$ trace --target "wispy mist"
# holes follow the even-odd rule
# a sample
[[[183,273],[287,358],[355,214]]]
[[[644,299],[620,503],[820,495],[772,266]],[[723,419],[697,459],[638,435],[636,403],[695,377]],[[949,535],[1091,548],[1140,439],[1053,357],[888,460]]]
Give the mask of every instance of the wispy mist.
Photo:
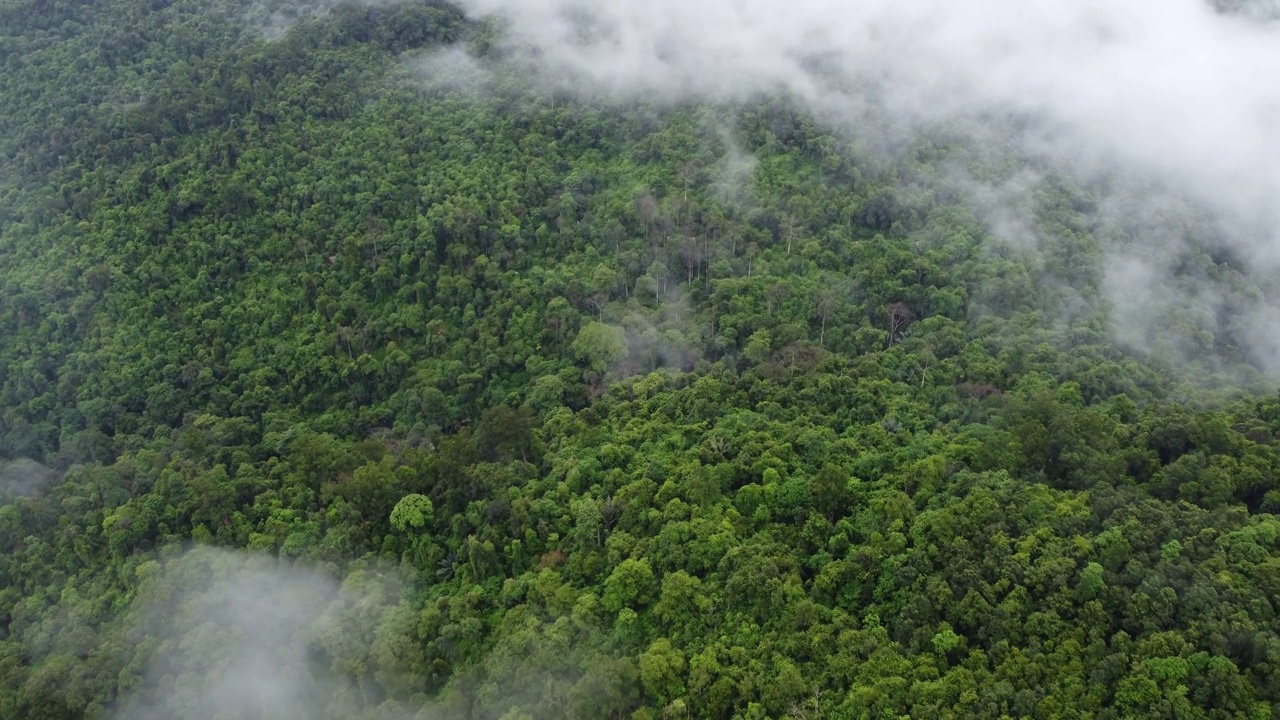
[[[56,474],[54,470],[38,462],[27,459],[21,459],[10,461],[0,460],[0,499],[15,495],[30,495],[53,479]]]
[[[113,717],[146,720],[181,718],[307,719],[357,716],[362,710],[380,705],[397,672],[394,661],[379,663],[378,626],[395,619],[400,584],[389,574],[356,571],[341,585],[324,573],[262,555],[200,548],[142,568],[143,584],[129,620],[133,641],[149,651],[149,662],[139,683],[125,693]]]

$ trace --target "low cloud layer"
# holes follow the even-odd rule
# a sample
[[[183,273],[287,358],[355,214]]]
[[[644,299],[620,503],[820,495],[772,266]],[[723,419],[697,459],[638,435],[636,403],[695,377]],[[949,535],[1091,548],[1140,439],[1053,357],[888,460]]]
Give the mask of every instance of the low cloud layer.
[[[738,100],[780,91],[802,100],[820,116],[865,136],[900,134],[901,138],[960,118],[976,138],[1029,157],[1041,157],[1084,178],[1125,177],[1100,204],[1111,217],[1128,217],[1124,247],[1106,246],[1105,274],[1120,342],[1143,348],[1155,317],[1172,313],[1188,324],[1190,336],[1219,324],[1225,313],[1241,328],[1249,360],[1274,370],[1280,305],[1262,296],[1239,295],[1236,279],[1213,274],[1175,279],[1170,273],[1207,247],[1225,249],[1238,276],[1265,289],[1268,275],[1280,267],[1280,213],[1272,199],[1280,193],[1280,84],[1280,24],[1268,21],[1279,14],[1274,0],[973,0],[969,2],[872,0],[846,4],[835,0],[704,0],[461,0],[472,17],[496,17],[506,27],[509,51],[577,87],[619,97],[641,94],[678,99]],[[1030,223],[1015,206],[987,212],[992,232],[1004,240],[1035,245],[1015,236]],[[1007,194],[1009,183],[1034,188],[1039,176],[1025,172],[994,186],[971,188],[977,201]],[[1187,221],[1170,221],[1187,199],[1211,233],[1187,232]],[[1174,342],[1189,358],[1206,349],[1204,342]]]
[[[473,14],[503,17],[517,42],[535,51],[555,69],[621,92],[638,91],[729,98],[782,89],[835,112],[873,101],[920,120],[942,120],[958,114],[1018,113],[1042,119],[1059,139],[1068,134],[1102,157],[1117,153],[1179,178],[1221,200],[1259,202],[1280,189],[1280,87],[1268,80],[1280,73],[1280,29],[1240,13],[1221,13],[1202,0],[975,0],[969,2],[870,0],[852,4],[826,0],[709,0],[697,3],[669,0],[463,0]]]

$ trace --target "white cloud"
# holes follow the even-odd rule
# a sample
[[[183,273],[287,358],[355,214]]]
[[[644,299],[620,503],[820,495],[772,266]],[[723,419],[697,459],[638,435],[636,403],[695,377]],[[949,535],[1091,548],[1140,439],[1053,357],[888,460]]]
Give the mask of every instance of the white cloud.
[[[1072,140],[1097,144],[1161,172],[1176,173],[1194,187],[1229,200],[1258,202],[1280,189],[1280,87],[1280,36],[1274,26],[1216,12],[1201,0],[972,0],[968,2],[877,0],[845,3],[829,0],[463,0],[473,14],[495,14],[508,20],[515,38],[536,50],[553,67],[615,91],[646,91],[730,98],[782,87],[824,108],[837,109],[869,101],[872,91],[891,108],[925,120],[976,112],[1005,111],[1037,115],[1076,135]],[[1233,187],[1234,198],[1221,197],[1223,186]]]
[[[999,138],[1086,174],[1114,170],[1207,204],[1224,220],[1220,239],[1255,278],[1280,268],[1280,214],[1273,199],[1280,193],[1280,71],[1280,26],[1259,19],[1277,15],[1275,0],[1218,0],[1234,12],[1220,12],[1206,0],[871,0],[698,0],[461,0],[470,14],[504,19],[514,45],[554,75],[596,92],[733,100],[781,89],[803,100],[825,118],[864,130],[888,116],[911,129],[963,117],[983,119],[1001,132],[1008,126],[997,119],[1022,118],[1017,138]],[[1174,303],[1162,257],[1188,250],[1187,239],[1166,236],[1158,224],[1130,228],[1141,245],[1127,249],[1106,286],[1125,290],[1114,300],[1163,299]],[[1103,199],[1110,210],[1154,216],[1168,195],[1121,195]],[[1024,233],[1021,210],[992,211],[997,233]],[[1250,311],[1276,320],[1258,320],[1256,327],[1280,327],[1280,310],[1262,304]],[[979,193],[988,202],[1015,188],[994,186]],[[1199,296],[1218,292],[1211,282],[1194,288]],[[1151,293],[1133,284],[1152,283]],[[1121,326],[1137,319],[1120,317]]]

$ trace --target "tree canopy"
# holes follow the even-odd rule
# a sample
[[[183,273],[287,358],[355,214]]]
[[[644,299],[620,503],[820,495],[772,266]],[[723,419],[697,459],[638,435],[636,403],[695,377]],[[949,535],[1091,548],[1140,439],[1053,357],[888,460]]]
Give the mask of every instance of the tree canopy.
[[[300,7],[278,0],[44,2],[0,2],[0,718],[335,718],[1264,718],[1280,714],[1280,399],[1240,351],[1248,320],[1225,313],[1207,325],[1175,308],[1146,337],[1122,345],[1101,281],[1108,243],[1124,243],[1126,228],[1097,210],[1102,187],[1046,171],[1034,191],[1035,250],[1003,243],[950,178],[955,163],[997,179],[1018,173],[1016,155],[975,153],[943,132],[889,155],[819,121],[784,96],[732,103],[592,99],[535,85],[489,41],[502,30],[435,0]],[[1265,293],[1206,251],[1183,270],[1225,276],[1242,296]],[[456,53],[484,71],[481,87],[443,76]]]

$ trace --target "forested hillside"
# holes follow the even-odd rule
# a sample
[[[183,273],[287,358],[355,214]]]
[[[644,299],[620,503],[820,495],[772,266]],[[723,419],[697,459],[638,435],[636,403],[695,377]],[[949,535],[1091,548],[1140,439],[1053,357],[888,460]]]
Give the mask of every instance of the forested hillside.
[[[1210,320],[1166,306],[1146,337],[1124,336],[1101,285],[1108,249],[1132,241],[1130,219],[1099,202],[1105,188],[1041,166],[1026,208],[1031,243],[1005,239],[955,169],[996,182],[1026,170],[1015,149],[974,151],[965,133],[939,128],[891,150],[825,123],[783,93],[740,102],[594,97],[538,82],[496,42],[504,29],[437,0],[314,6],[213,0],[0,1],[0,710],[2,719],[463,718],[1280,718],[1280,420],[1274,380],[1248,363],[1245,317],[1225,306]],[[1243,299],[1265,295],[1207,242],[1181,272],[1216,278]],[[1199,228],[1193,211],[1169,209],[1169,227]]]

